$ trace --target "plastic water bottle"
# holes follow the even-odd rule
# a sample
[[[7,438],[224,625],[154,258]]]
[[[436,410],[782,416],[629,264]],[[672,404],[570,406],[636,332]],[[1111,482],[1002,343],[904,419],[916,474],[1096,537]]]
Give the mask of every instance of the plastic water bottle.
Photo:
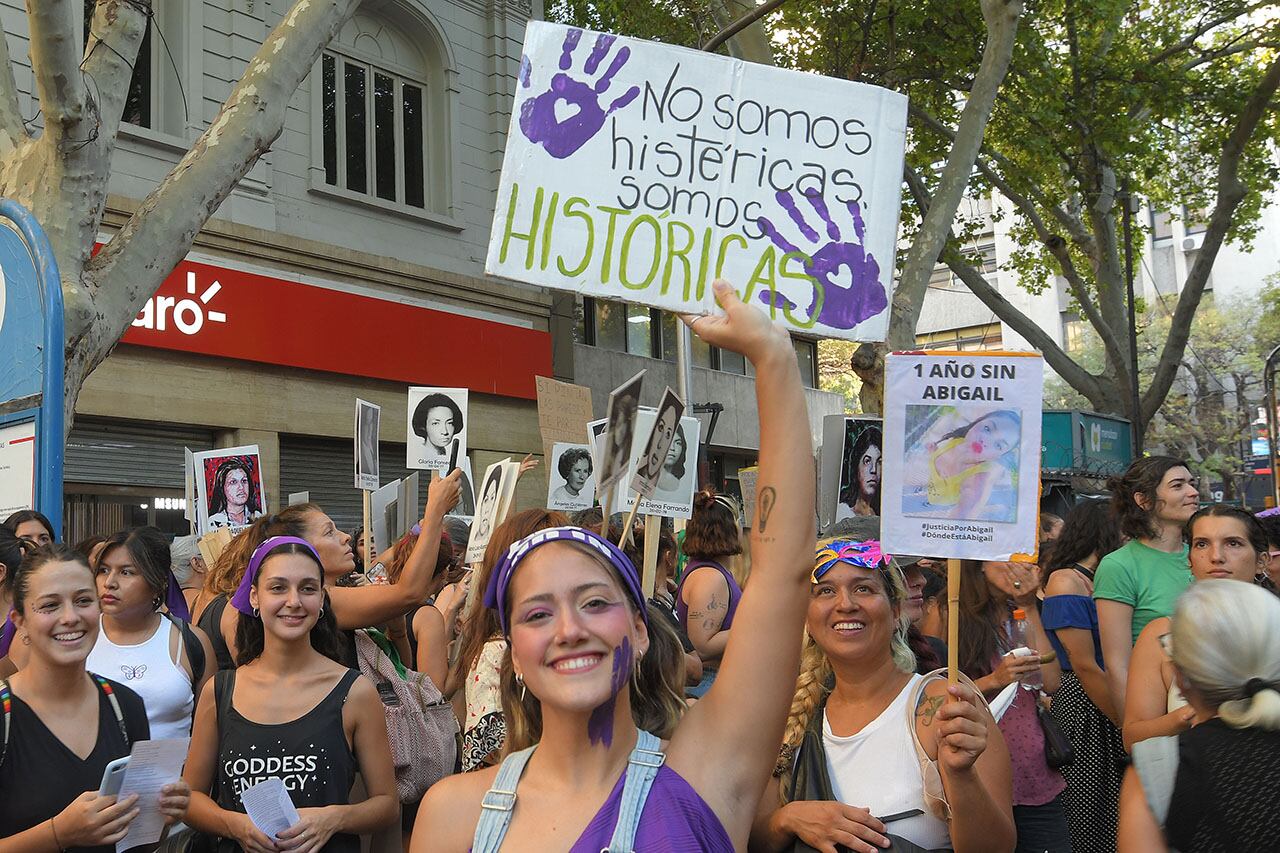
[[[1009,641],[1013,648],[1011,653],[1020,657],[1036,654],[1029,648],[1026,613],[1022,608],[1018,608],[1013,611],[1009,626]],[[1038,690],[1043,689],[1042,671],[1038,668],[1019,679],[1027,689]]]

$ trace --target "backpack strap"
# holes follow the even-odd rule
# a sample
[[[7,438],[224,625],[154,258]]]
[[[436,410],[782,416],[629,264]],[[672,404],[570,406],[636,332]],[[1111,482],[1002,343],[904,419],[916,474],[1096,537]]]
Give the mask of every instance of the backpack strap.
[[[1163,829],[1167,818],[1176,780],[1179,760],[1178,738],[1174,736],[1162,736],[1136,742],[1130,749],[1133,766],[1138,775],[1148,804],[1159,826]]]
[[[110,682],[101,676],[93,673],[88,673],[108,699],[115,715],[117,724],[127,747],[131,747],[131,739],[129,735],[119,701]]]
[[[633,847],[641,816],[653,783],[665,760],[665,755],[661,750],[661,742],[657,737],[640,729],[636,746],[630,754],[614,832],[607,849],[601,853],[633,853]]]
[[[7,753],[7,747],[10,735],[12,698],[11,690],[7,679],[0,678],[0,702],[3,712],[3,739],[0,743],[0,764],[2,764]]]
[[[203,645],[189,623],[166,611],[161,614],[172,623],[179,631],[181,637],[183,650],[192,669],[192,681],[193,685],[199,681],[205,670],[206,660]]]
[[[500,849],[510,823],[516,801],[516,789],[521,776],[536,747],[531,747],[509,755],[502,763],[493,786],[486,792],[481,805],[482,809],[472,844],[472,853],[497,853]]]

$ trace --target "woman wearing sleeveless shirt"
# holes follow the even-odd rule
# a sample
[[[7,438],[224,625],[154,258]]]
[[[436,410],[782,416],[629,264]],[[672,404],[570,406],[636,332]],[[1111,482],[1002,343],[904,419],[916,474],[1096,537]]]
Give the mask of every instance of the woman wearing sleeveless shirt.
[[[801,630],[815,513],[813,469],[805,403],[791,339],[759,310],[742,303],[729,284],[717,280],[714,293],[727,315],[694,318],[692,328],[705,342],[747,355],[755,367],[761,429],[759,489],[771,495],[753,528],[753,588],[743,596],[717,684],[684,715],[666,745],[638,727],[633,711],[649,709],[656,698],[635,692],[630,674],[649,646],[645,604],[636,567],[611,543],[580,527],[542,531],[516,544],[495,569],[484,602],[496,608],[509,645],[502,686],[510,749],[519,750],[503,766],[446,778],[427,792],[410,850],[494,853],[504,838],[538,839],[539,848],[577,851],[624,850],[725,851],[745,848],[752,815],[741,804],[757,798],[775,761],[799,650],[792,640]],[[537,742],[530,761],[523,748]]]
[[[900,571],[875,541],[825,540],[818,547],[812,576],[801,670],[787,723],[778,783],[765,788],[751,839],[753,850],[783,851],[800,842],[818,850],[845,849],[868,853],[887,844],[886,833],[926,849],[985,851],[1011,850],[1014,844],[1009,759],[1002,735],[973,688],[963,684],[948,688],[946,680],[915,674],[916,663],[907,639],[906,587]]]
[[[1166,650],[1171,629],[1171,618],[1163,617],[1150,621],[1139,637],[1131,658],[1124,715],[1123,735],[1126,748],[1146,738],[1175,735],[1192,727],[1196,714],[1177,689],[1173,664]],[[1224,579],[1252,583],[1267,559],[1267,540],[1259,522],[1249,513],[1237,507],[1216,504],[1198,511],[1187,525],[1191,571],[1196,582],[1212,579]]]
[[[231,569],[217,572],[218,576],[242,576],[250,554],[266,539],[275,536],[291,536],[307,540],[319,557],[323,568],[325,588],[331,601],[332,614],[340,630],[340,659],[349,666],[355,667],[354,641],[349,631],[380,625],[401,617],[427,600],[435,571],[443,516],[459,502],[461,469],[456,469],[448,477],[432,479],[417,541],[402,575],[396,584],[338,587],[335,581],[353,570],[355,563],[351,537],[339,529],[317,504],[292,505],[281,512],[258,520],[234,540],[217,560],[220,568],[225,560]],[[201,616],[200,625],[209,631],[216,651],[219,647],[218,633],[227,656],[224,663],[223,652],[218,650],[219,669],[229,668],[236,659],[237,613],[225,606],[227,598],[220,595]]]
[[[36,550],[22,562],[14,581],[15,624],[19,643],[30,652],[25,666],[0,691],[8,732],[0,767],[0,853],[32,853],[65,850],[111,853],[139,812],[137,794],[116,803],[115,796],[101,797],[97,793],[106,764],[130,753],[132,743],[150,738],[145,708],[138,694],[116,682],[88,674],[84,664],[99,630],[99,609],[93,574],[81,556],[61,544]],[[181,781],[164,787],[158,803],[168,825],[182,818],[190,796],[187,785]]]
[[[239,668],[218,674],[201,698],[184,775],[194,791],[187,821],[196,830],[219,838],[218,850],[227,853],[239,849],[262,853],[279,849],[359,851],[359,834],[371,833],[392,823],[398,815],[398,801],[382,703],[373,684],[335,661],[335,627],[324,590],[321,558],[306,540],[288,536],[268,538],[252,555],[244,578],[231,603],[238,615]],[[272,776],[282,778],[301,820],[272,840],[255,827],[244,812],[242,790]],[[353,805],[347,802],[357,765],[370,794],[367,800]]]
[[[686,690],[689,696],[698,697],[704,695],[714,681],[729,638],[742,590],[725,564],[731,557],[742,553],[736,508],[731,498],[703,490],[695,495],[692,516],[685,530],[683,549],[689,559],[675,596],[677,617],[702,660],[703,674],[700,683]]]
[[[1280,811],[1275,804],[1275,793],[1280,784],[1280,599],[1258,586],[1221,580],[1200,580],[1179,598],[1173,615],[1172,652],[1177,681],[1196,716],[1196,725],[1178,735],[1153,738],[1137,743],[1121,790],[1119,853],[1151,853],[1172,849],[1193,853],[1239,853],[1275,849],[1280,832]]]
[[[153,739],[189,736],[196,696],[215,669],[213,650],[204,633],[176,621],[186,615],[185,600],[170,570],[169,546],[163,534],[152,526],[112,535],[101,551],[96,564],[97,586],[102,614],[99,635],[87,663],[90,670],[120,680],[138,693],[145,703]],[[198,672],[194,671],[182,632],[191,631],[203,650],[203,664]],[[167,601],[173,619],[165,617],[158,608]]]
[[[1095,604],[1092,598],[1094,572],[1101,558],[1120,546],[1119,526],[1103,501],[1083,501],[1070,511],[1050,552],[1042,620],[1048,638],[1059,658],[1063,681],[1050,709],[1073,746],[1075,759],[1062,769],[1067,784],[1066,807],[1073,853],[1113,853],[1115,846],[1118,794],[1127,758],[1119,727],[1124,710],[1114,706],[1106,680]]]
[[[7,657],[16,631],[12,620],[14,576],[26,552],[35,549],[28,541],[19,537],[7,527],[0,525],[0,614],[4,614],[0,628],[0,658]]]

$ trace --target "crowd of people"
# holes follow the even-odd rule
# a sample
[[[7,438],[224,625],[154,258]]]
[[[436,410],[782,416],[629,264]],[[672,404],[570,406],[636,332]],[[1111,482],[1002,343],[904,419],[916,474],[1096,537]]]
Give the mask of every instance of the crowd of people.
[[[1044,514],[1039,562],[956,561],[883,551],[876,516],[843,518],[818,538],[808,418],[794,351],[786,334],[717,282],[723,314],[691,321],[705,343],[744,355],[753,364],[760,419],[759,512],[744,535],[739,504],[727,495],[699,491],[683,531],[660,530],[648,587],[641,534],[591,508],[571,517],[549,508],[516,508],[493,530],[481,563],[465,566],[466,524],[449,513],[460,500],[459,470],[432,482],[421,522],[368,566],[358,565],[354,539],[313,503],[254,519],[207,566],[192,537],[169,538],[152,527],[109,533],[69,547],[39,512],[21,511],[0,525],[0,707],[0,851],[111,850],[144,810],[164,818],[163,850],[235,851],[404,850],[736,851],[1226,851],[1266,849],[1280,833],[1280,811],[1269,802],[1280,768],[1280,516],[1202,503],[1186,464],[1163,455],[1140,459],[1111,483],[1111,499],[1081,501],[1061,519]],[[148,801],[98,793],[105,767],[143,740],[190,737],[183,773]],[[270,777],[282,780],[299,819],[271,836],[249,818],[241,794]],[[959,680],[947,682],[947,635],[957,620]],[[960,598],[953,610],[946,597],[947,573],[960,572]]]

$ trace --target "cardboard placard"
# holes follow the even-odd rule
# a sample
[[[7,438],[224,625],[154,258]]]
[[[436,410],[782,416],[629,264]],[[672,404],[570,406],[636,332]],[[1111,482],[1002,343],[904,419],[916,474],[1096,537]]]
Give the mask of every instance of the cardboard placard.
[[[884,473],[881,507],[883,548],[888,553],[925,554],[956,559],[1009,560],[1014,554],[1032,555],[1037,550],[1043,361],[1038,353],[894,353],[886,358],[885,386],[895,391],[886,396],[884,418]]]
[[[645,498],[653,497],[670,457],[687,450],[687,446],[680,446],[679,424],[685,409],[685,404],[669,386],[665,391],[649,431],[640,445],[641,449],[631,479],[631,489]],[[676,477],[672,482],[679,482]]]
[[[641,371],[610,393],[605,421],[606,425],[601,446],[597,454],[597,490],[602,494],[607,493],[627,473],[630,454],[636,431],[636,418],[639,407],[639,398],[645,371]]]
[[[380,462],[379,458],[380,406],[357,398],[356,402],[354,434],[354,487],[366,491],[377,491],[380,487]]]
[[[485,471],[478,493],[478,503],[465,558],[467,563],[477,563],[482,560],[493,531],[504,520],[513,500],[520,463],[512,462],[509,458],[490,465]]]
[[[467,455],[468,389],[461,388],[410,387],[408,391],[408,414],[406,450],[406,467],[412,470],[433,470],[447,474]]]
[[[690,313],[715,311],[711,281],[719,276],[735,283],[748,303],[768,306],[775,319],[810,334],[854,340],[884,340],[891,301],[907,122],[907,97],[869,85],[749,63],[722,55],[536,21],[528,24],[486,261],[486,272],[539,285]]]
[[[539,426],[545,460],[549,471],[553,470],[551,463],[553,445],[559,442],[576,443],[581,441],[583,425],[593,419],[591,392],[587,387],[562,382],[543,376],[536,376],[536,386]]]
[[[194,454],[193,458],[197,479],[197,532],[204,533],[219,527],[228,527],[234,532],[248,525],[265,514],[267,499],[262,479],[259,449],[257,444],[237,447],[217,449]]]

